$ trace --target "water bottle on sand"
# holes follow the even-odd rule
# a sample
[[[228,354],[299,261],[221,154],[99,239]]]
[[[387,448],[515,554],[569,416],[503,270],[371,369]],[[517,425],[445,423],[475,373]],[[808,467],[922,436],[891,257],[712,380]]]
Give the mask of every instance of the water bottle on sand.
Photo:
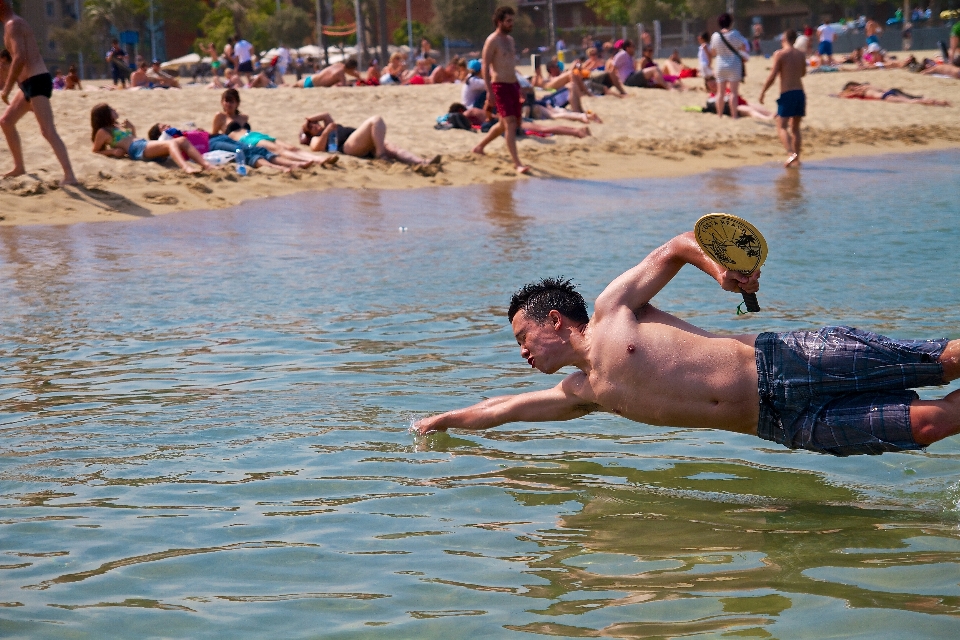
[[[337,132],[335,128],[330,134],[328,138],[327,147],[327,153],[337,153],[338,149],[338,145]]]
[[[242,177],[247,175],[247,168],[245,162],[245,155],[243,149],[237,149],[235,156],[236,171],[238,175]]]

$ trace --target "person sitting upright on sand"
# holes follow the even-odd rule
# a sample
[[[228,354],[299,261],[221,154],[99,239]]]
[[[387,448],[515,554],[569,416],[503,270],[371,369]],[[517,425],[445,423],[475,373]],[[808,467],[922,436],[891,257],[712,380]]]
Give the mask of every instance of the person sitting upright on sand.
[[[358,62],[352,58],[342,62],[335,63],[317,73],[305,76],[293,86],[297,88],[305,88],[343,86],[348,86],[347,76],[350,76],[354,81],[362,79],[358,70]]]
[[[0,98],[8,106],[0,118],[0,126],[5,136],[14,164],[14,168],[2,177],[14,177],[26,174],[21,141],[16,126],[19,120],[29,111],[33,111],[42,135],[51,146],[64,172],[61,185],[77,184],[66,147],[56,130],[50,99],[52,95],[52,78],[46,67],[30,26],[11,9],[10,0],[0,0],[0,17],[4,30],[4,55],[0,55]],[[15,84],[19,84],[20,92],[11,101],[10,96]]]

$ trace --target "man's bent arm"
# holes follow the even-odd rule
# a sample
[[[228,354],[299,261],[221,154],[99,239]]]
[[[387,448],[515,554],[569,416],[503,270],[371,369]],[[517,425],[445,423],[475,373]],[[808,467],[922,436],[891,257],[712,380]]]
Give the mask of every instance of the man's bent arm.
[[[734,271],[728,271],[708,257],[700,248],[692,232],[687,232],[672,239],[652,252],[638,265],[615,279],[596,300],[595,312],[599,315],[625,305],[636,312],[653,298],[680,270],[686,264],[692,264],[715,279],[724,290],[735,292],[756,292],[759,288],[757,271],[749,277]]]
[[[487,429],[511,422],[528,422],[568,420],[584,416],[598,408],[595,404],[585,401],[574,394],[571,389],[573,385],[569,377],[555,387],[550,389],[516,395],[490,398],[467,408],[452,411],[419,420],[415,425],[420,436],[435,431],[444,431],[449,428],[476,430]]]

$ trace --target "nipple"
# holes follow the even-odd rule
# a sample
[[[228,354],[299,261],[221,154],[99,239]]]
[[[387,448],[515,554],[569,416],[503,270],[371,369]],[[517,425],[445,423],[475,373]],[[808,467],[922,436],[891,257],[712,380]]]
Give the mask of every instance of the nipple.
[[[632,344],[628,344],[627,347],[627,352],[630,353],[634,353],[635,351],[635,346]]]

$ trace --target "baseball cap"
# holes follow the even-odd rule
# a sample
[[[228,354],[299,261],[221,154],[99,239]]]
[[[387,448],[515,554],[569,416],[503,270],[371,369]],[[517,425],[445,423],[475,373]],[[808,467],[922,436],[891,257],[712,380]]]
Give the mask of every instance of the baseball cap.
[[[472,59],[467,64],[469,71],[473,72],[477,72],[481,71],[482,67],[482,62],[478,59]]]

